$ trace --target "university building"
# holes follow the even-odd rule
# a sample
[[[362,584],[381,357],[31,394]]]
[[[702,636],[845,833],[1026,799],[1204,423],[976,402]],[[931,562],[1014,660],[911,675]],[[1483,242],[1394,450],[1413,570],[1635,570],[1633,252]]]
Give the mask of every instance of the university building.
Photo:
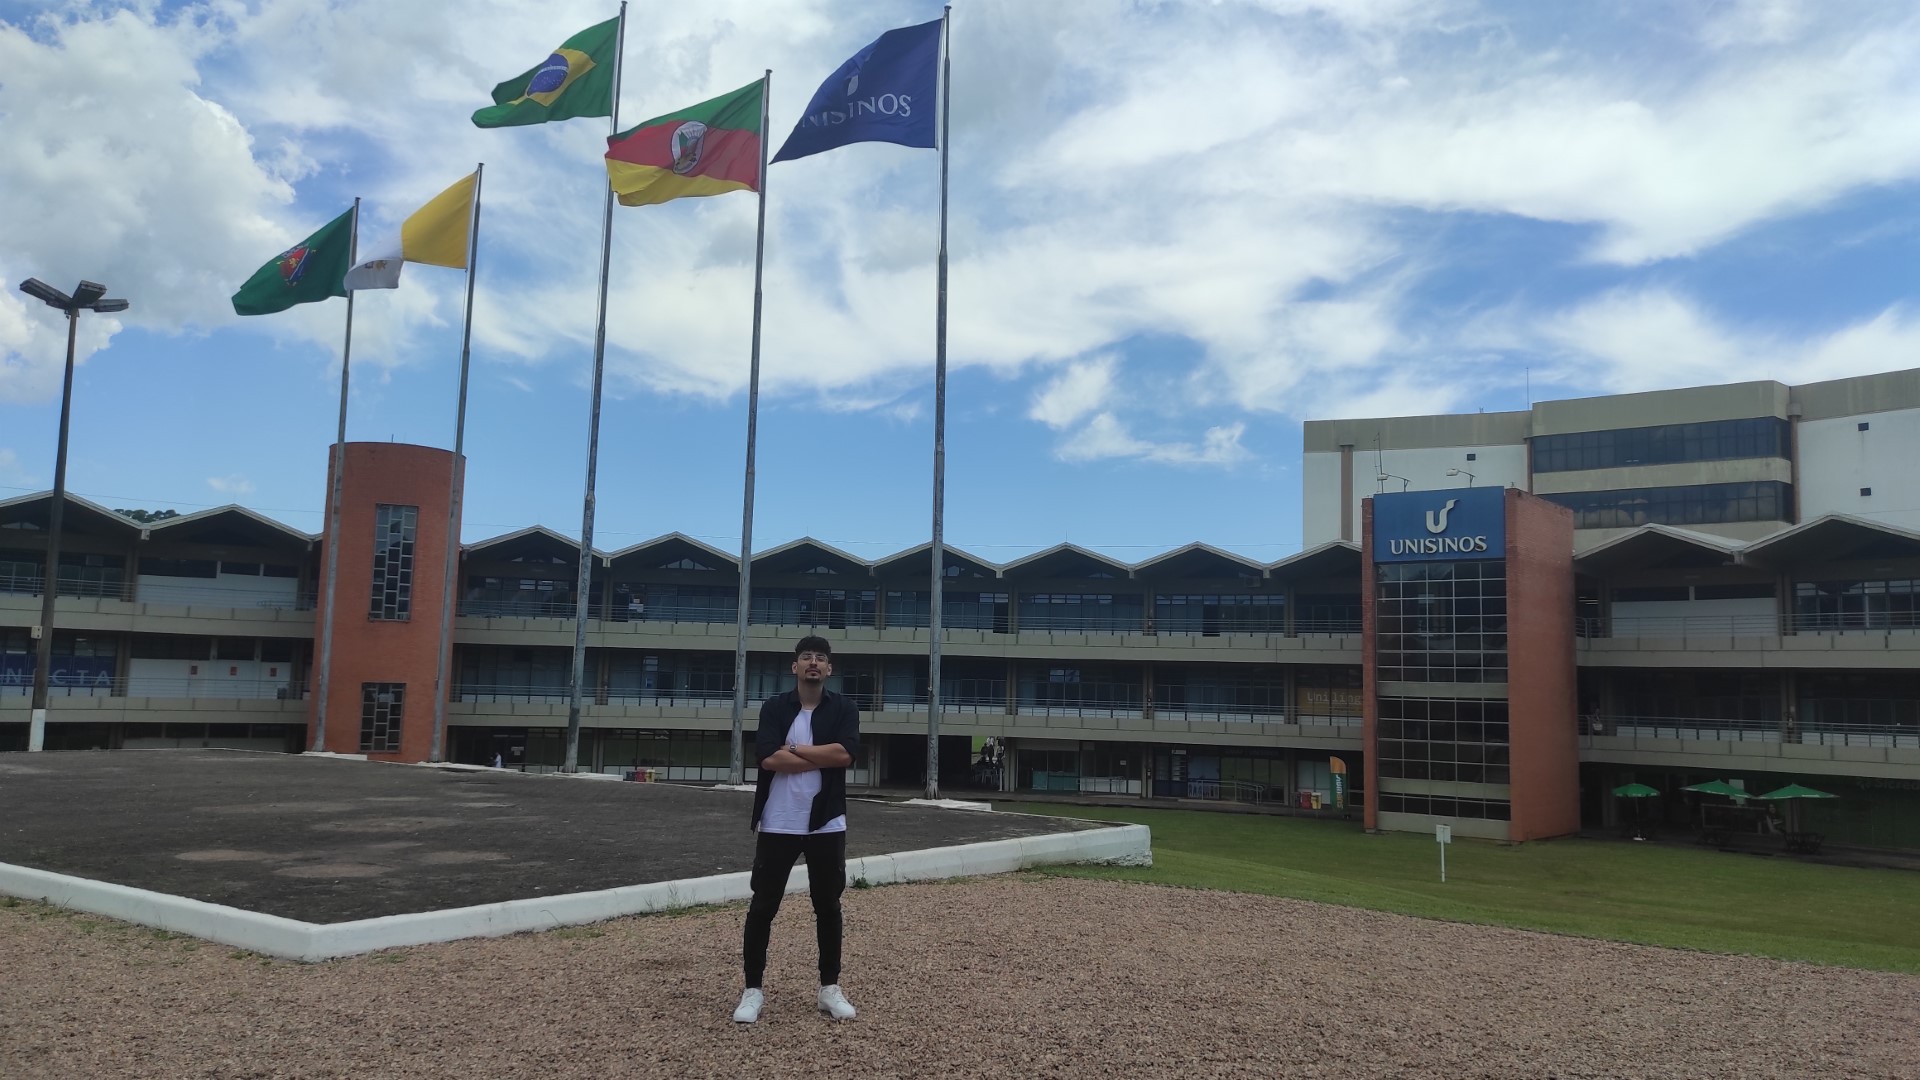
[[[1702,779],[1727,779],[1758,793],[1795,780],[1841,796],[1806,808],[1802,824],[1836,842],[1920,849],[1920,477],[1920,369],[1805,386],[1757,383],[1542,403],[1525,412],[1309,422],[1305,431],[1305,549],[1267,564],[1195,543],[1131,565],[1067,544],[1001,565],[949,548],[943,577],[942,785],[1255,803],[1363,817],[1371,828],[1425,830],[1444,820],[1463,833],[1523,841],[1614,824],[1622,809],[1606,792],[1631,779],[1671,792]],[[390,444],[348,444],[327,714],[321,718],[316,674],[325,598],[323,540],[236,506],[145,524],[70,496],[58,569],[48,749],[214,745],[299,751],[323,722],[326,749],[400,761],[430,757],[437,730],[448,759],[552,770],[562,761],[580,550],[541,526],[465,545],[447,566],[447,516],[460,465],[445,450]],[[738,577],[736,557],[678,533],[615,551],[591,551],[581,767],[685,781],[722,781],[728,770]],[[868,740],[854,782],[915,789],[924,783],[929,592],[926,545],[873,561],[804,539],[754,556],[748,706],[786,685],[793,641],[816,630],[836,644],[836,688],[858,699]],[[0,749],[24,749],[50,496],[0,501]],[[448,580],[456,590],[450,677],[440,690],[440,614]],[[1000,769],[976,769],[972,751],[980,739],[1001,740]],[[1676,796],[1654,810],[1679,824],[1694,811]]]

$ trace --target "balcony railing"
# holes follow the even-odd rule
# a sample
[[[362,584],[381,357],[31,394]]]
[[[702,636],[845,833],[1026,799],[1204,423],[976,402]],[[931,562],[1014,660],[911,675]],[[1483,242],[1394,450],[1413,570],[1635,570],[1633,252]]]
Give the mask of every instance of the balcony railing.
[[[1174,721],[1236,723],[1288,723],[1289,718],[1283,705],[1245,705],[1214,703],[1155,702],[1152,708],[1154,718]]]
[[[1860,724],[1806,720],[1791,726],[1775,720],[1687,717],[1592,715],[1579,718],[1580,735],[1643,740],[1676,740],[1892,748],[1920,749],[1920,723]]]
[[[1912,632],[1920,629],[1920,616],[1902,611],[1845,615],[1824,614],[1640,616],[1606,618],[1576,617],[1575,636],[1583,638],[1666,638],[1793,635],[1808,634]]]
[[[126,679],[70,680],[49,685],[49,695],[53,697],[119,697],[197,700],[297,700],[305,697],[306,689],[283,680],[256,680],[206,677],[154,677],[140,676]],[[10,683],[0,684],[0,696],[25,696],[31,693],[30,685]]]
[[[1780,743],[1785,737],[1779,720],[1628,715],[1588,715],[1580,718],[1580,734],[1637,738]]]
[[[138,602],[179,606],[216,606],[245,609],[311,610],[315,607],[315,594],[311,591],[288,594],[264,595],[210,586],[148,584],[140,585],[132,582],[61,581],[58,596],[64,598],[102,599],[124,602]],[[0,576],[0,594],[41,596],[43,577]]]
[[[110,599],[123,601],[131,599],[133,585],[129,582],[105,582],[63,579],[59,581],[57,595],[61,597]],[[0,593],[38,596],[43,592],[44,575],[28,576],[0,576]]]

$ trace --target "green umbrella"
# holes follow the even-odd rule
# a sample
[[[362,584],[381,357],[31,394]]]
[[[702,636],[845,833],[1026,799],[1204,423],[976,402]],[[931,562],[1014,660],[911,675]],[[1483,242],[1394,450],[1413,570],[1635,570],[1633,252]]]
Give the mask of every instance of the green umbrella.
[[[1639,783],[1630,783],[1613,789],[1612,794],[1619,797],[1628,798],[1635,798],[1654,797],[1660,794],[1655,788]]]
[[[1752,797],[1750,793],[1723,780],[1713,780],[1687,786],[1681,790],[1687,791],[1720,795],[1739,800],[1743,800]]]
[[[1833,794],[1795,784],[1790,784],[1783,787],[1759,796],[1762,800],[1790,800],[1788,807],[1788,833],[1797,833],[1801,830],[1797,811],[1797,799],[1827,799],[1838,798]]]
[[[1835,795],[1796,784],[1790,784],[1776,790],[1756,797],[1766,800],[1783,800],[1809,798],[1817,799],[1838,798]]]

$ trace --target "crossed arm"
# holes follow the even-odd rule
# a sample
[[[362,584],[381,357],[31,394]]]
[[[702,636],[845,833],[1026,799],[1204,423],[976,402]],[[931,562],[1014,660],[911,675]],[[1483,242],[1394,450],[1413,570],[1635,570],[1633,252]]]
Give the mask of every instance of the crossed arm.
[[[852,757],[841,743],[815,745],[800,745],[791,750],[783,747],[761,761],[760,768],[779,773],[798,773],[826,768],[844,768],[852,765]]]

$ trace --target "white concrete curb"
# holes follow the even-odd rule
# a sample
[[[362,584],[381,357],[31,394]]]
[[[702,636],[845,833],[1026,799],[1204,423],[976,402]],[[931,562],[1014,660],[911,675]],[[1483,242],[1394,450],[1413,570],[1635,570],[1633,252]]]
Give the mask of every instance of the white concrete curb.
[[[0,862],[0,893],[189,935],[272,956],[313,962],[388,948],[586,924],[626,915],[745,900],[750,897],[749,874],[738,873],[329,924],[317,924]],[[1150,830],[1143,825],[1120,826],[849,859],[847,882],[876,885],[1007,872],[1036,866],[1081,863],[1151,865]],[[807,889],[806,869],[800,866],[789,877],[788,893]]]

